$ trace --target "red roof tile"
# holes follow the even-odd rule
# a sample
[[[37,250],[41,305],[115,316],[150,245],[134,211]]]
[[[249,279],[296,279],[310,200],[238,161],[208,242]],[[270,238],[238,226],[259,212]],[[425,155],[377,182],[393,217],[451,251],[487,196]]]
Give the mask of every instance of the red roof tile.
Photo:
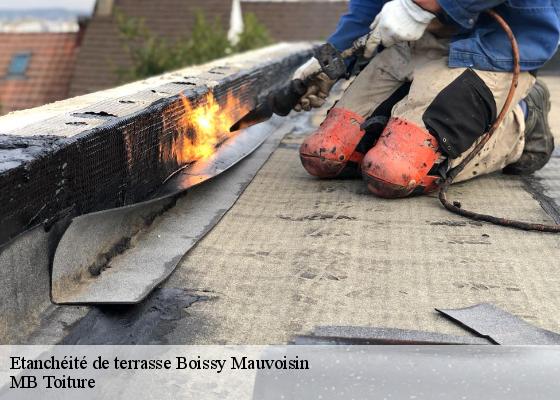
[[[67,98],[75,62],[77,33],[0,33],[0,80],[0,100],[1,108],[0,113],[6,113],[11,111],[29,108]],[[8,77],[8,70],[13,56],[19,53],[30,53],[29,63],[24,77]]]

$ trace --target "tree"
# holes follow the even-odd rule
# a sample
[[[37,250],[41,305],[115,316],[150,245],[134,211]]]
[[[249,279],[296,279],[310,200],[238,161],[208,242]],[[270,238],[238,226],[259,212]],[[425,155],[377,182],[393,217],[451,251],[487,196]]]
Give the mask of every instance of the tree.
[[[254,13],[247,13],[243,15],[244,24],[244,28],[239,36],[239,40],[235,47],[235,52],[242,52],[266,46],[273,42],[265,26],[260,23]]]
[[[118,68],[117,73],[121,81],[129,81],[159,74],[168,70],[172,65],[172,55],[170,54],[169,47],[165,40],[159,38],[155,35],[146,27],[143,19],[130,17],[126,15],[119,10],[116,10],[115,16],[120,35],[122,39],[124,49],[132,61],[132,65],[128,68]]]
[[[191,65],[204,63],[230,54],[249,50],[265,46],[271,43],[272,41],[265,27],[259,22],[254,14],[250,13],[244,15],[244,28],[236,45],[231,45],[227,38],[227,33],[224,29],[219,17],[209,22],[201,11],[196,12],[192,32],[188,38],[181,38],[173,42],[167,40],[156,35],[146,27],[144,19],[127,16],[120,10],[116,10],[115,15],[117,26],[123,42],[124,49],[132,61],[132,65],[127,68],[117,68],[117,73],[121,81],[130,81],[144,78]]]

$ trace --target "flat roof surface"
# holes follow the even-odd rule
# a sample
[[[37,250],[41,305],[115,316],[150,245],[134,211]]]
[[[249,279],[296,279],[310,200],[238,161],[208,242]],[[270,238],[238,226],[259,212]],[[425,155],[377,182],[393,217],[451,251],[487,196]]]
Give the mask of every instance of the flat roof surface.
[[[398,200],[386,200],[372,197],[361,180],[318,180],[307,175],[299,163],[298,145],[312,128],[307,124],[287,135],[232,208],[210,233],[187,254],[171,277],[161,286],[166,290],[184,289],[193,296],[179,318],[170,321],[162,319],[153,342],[173,344],[267,344],[286,343],[295,335],[308,333],[318,325],[348,325],[425,330],[465,336],[466,332],[437,314],[433,308],[460,308],[484,302],[490,302],[542,328],[560,332],[560,241],[556,235],[524,232],[466,220],[444,210],[434,195]],[[553,215],[546,213],[539,201],[546,198],[556,206],[560,205],[560,153],[556,151],[554,159],[536,177],[528,179],[495,174],[452,186],[449,195],[469,209],[536,222],[552,222]],[[69,332],[65,327],[78,320],[87,312],[87,308],[59,307],[46,320],[45,325],[31,341],[38,343],[56,342]],[[560,93],[560,78],[547,77],[553,97],[552,124],[556,134],[560,133],[560,103],[553,94]],[[310,118],[318,123],[322,118],[324,110]]]
[[[197,302],[188,309],[189,316],[169,335],[172,343],[284,343],[296,334],[309,332],[317,325],[351,325],[425,330],[461,335],[465,332],[436,313],[433,308],[459,308],[489,301],[537,326],[560,332],[560,240],[556,235],[524,232],[466,220],[444,210],[435,195],[398,200],[386,200],[372,197],[361,180],[319,180],[307,175],[299,163],[298,146],[304,136],[294,133],[286,138],[220,224],[188,254],[165,286],[196,289],[211,299]],[[448,197],[461,201],[466,208],[496,215],[537,222],[552,222],[524,179],[496,174],[452,186]],[[560,206],[560,152],[538,176],[543,195],[556,198],[556,204]],[[554,99],[551,117],[556,134],[560,133],[560,104],[553,95],[560,92],[560,78],[547,78]]]

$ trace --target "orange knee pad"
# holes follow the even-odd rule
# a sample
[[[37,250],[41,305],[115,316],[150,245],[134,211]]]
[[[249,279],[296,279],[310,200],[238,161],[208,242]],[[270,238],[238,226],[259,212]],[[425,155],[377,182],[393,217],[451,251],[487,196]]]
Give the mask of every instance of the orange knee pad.
[[[328,114],[321,126],[303,142],[300,148],[300,158],[303,166],[309,174],[322,178],[332,178],[354,173],[358,171],[364,155],[355,150],[366,132],[360,128],[364,121],[363,117],[349,110],[334,108]]]
[[[427,130],[412,123],[398,118],[392,118],[389,122],[376,144],[364,157],[362,163],[362,175],[370,191],[377,196],[387,198],[398,198],[416,194],[425,193],[436,189],[441,177],[429,175],[430,171],[439,159],[438,142]]]

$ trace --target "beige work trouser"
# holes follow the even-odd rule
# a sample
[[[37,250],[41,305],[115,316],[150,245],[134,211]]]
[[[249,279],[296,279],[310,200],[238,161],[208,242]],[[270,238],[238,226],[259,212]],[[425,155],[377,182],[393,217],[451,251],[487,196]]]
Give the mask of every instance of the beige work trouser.
[[[367,117],[404,82],[412,82],[409,94],[392,108],[392,116],[402,118],[425,128],[422,117],[428,107],[439,93],[464,72],[467,68],[448,68],[449,39],[438,39],[428,32],[421,39],[415,42],[400,43],[384,50],[373,59],[351,84],[335,107],[348,109],[361,115]],[[510,111],[499,128],[483,149],[458,176],[455,181],[467,180],[476,176],[497,171],[518,160],[523,150],[525,125],[522,109],[518,104],[527,94],[536,80],[531,74],[524,71],[519,78],[519,84]],[[476,74],[484,81],[494,96],[498,114],[502,108],[511,85],[512,73],[475,70]],[[456,166],[474,147],[480,139],[458,157],[449,161],[449,168]]]

